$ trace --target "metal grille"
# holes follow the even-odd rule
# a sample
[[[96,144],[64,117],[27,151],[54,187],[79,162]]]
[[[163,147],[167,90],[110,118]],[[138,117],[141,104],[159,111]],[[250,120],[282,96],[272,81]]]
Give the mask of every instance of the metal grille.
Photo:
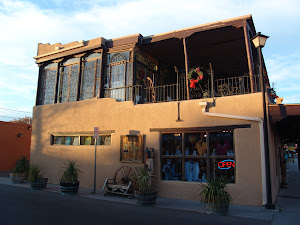
[[[84,69],[82,84],[81,99],[82,100],[88,99],[92,99],[93,98],[94,88],[94,84],[95,68],[96,60],[91,61],[85,62]]]
[[[54,70],[45,70],[45,77],[46,75],[45,84],[44,100],[44,104],[53,104],[54,102],[55,97],[55,93],[56,75],[56,69],[52,69]]]
[[[69,102],[73,102],[76,101],[77,95],[78,76],[80,75],[78,73],[79,67],[78,63],[77,65],[73,65],[71,68],[70,80],[69,93]]]
[[[69,80],[70,76],[69,75],[70,67],[66,67],[62,68],[62,84],[61,97],[61,101],[62,103],[67,102],[68,102],[68,94],[69,84]]]

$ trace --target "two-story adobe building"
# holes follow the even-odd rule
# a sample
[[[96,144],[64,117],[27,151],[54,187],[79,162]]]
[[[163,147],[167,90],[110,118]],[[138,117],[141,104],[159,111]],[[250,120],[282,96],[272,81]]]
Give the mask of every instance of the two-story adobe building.
[[[36,103],[33,112],[33,123],[31,151],[31,162],[38,163],[51,183],[59,183],[60,173],[64,161],[71,159],[76,160],[83,173],[80,178],[81,187],[93,187],[94,151],[93,127],[100,127],[100,138],[97,142],[97,188],[101,187],[107,177],[112,177],[117,168],[125,164],[131,164],[138,167],[143,165],[145,148],[154,148],[154,174],[158,195],[162,197],[196,200],[199,192],[199,182],[205,182],[210,176],[223,174],[232,180],[229,189],[233,199],[233,204],[260,206],[266,203],[266,175],[262,125],[263,109],[258,70],[259,65],[257,51],[250,40],[256,33],[251,15],[239,17],[146,37],[138,34],[112,39],[98,38],[86,41],[77,41],[66,44],[39,44],[35,60],[39,67],[39,74]],[[275,133],[270,125],[270,154],[272,194],[274,202],[280,185],[279,152],[280,142],[275,137]],[[229,160],[235,165],[227,169],[221,168],[223,160]]]

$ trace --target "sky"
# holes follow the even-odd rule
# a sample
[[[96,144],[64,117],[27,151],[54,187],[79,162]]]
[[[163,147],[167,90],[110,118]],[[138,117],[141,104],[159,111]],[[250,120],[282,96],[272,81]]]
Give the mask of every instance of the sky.
[[[257,31],[270,37],[262,50],[270,81],[274,86],[278,96],[284,98],[283,103],[300,103],[300,44],[299,40],[300,32],[299,26],[300,20],[300,1],[294,0],[254,0],[250,1],[242,0],[153,0],[46,0],[0,0],[0,121],[8,121],[17,117],[31,116],[35,103],[38,74],[38,67],[32,57],[36,56],[38,43],[47,43],[54,44],[58,42],[64,44],[75,41],[93,39],[99,37],[110,39],[140,33],[144,36],[157,34],[202,24],[236,17],[251,14]]]

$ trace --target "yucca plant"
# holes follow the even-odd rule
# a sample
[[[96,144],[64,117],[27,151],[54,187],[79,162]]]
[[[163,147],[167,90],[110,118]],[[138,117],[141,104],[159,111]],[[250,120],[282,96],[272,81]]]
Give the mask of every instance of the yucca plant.
[[[26,156],[22,155],[21,156],[21,157],[18,161],[17,159],[17,164],[15,168],[13,169],[12,173],[27,173],[29,170],[29,160],[27,160]]]
[[[208,179],[206,184],[204,183],[200,183],[201,189],[200,195],[201,197],[201,201],[202,201],[208,204],[212,204],[214,208],[219,208],[217,207],[221,204],[226,204],[228,207],[232,199],[229,193],[227,192],[226,187],[227,185],[230,181],[227,177],[223,176],[214,176],[209,179]]]
[[[147,168],[141,167],[143,168],[138,169],[137,174],[136,186],[139,192],[150,192],[151,190],[151,177],[149,173]]]
[[[28,181],[33,182],[37,182],[41,180],[42,178],[41,174],[40,173],[40,169],[38,165],[36,164],[31,164],[29,170],[29,172]]]
[[[76,161],[70,160],[63,164],[66,165],[62,168],[64,169],[62,174],[61,181],[62,182],[71,183],[78,182],[78,178],[81,171],[77,165],[76,166]]]

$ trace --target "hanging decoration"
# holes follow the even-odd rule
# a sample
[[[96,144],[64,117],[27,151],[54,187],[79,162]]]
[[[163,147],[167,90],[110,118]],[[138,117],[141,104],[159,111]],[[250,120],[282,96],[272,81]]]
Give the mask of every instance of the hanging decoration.
[[[203,79],[203,73],[200,69],[200,67],[198,67],[196,68],[191,70],[188,74],[188,79],[190,83],[190,88],[194,88],[196,87],[196,83],[197,83]]]

